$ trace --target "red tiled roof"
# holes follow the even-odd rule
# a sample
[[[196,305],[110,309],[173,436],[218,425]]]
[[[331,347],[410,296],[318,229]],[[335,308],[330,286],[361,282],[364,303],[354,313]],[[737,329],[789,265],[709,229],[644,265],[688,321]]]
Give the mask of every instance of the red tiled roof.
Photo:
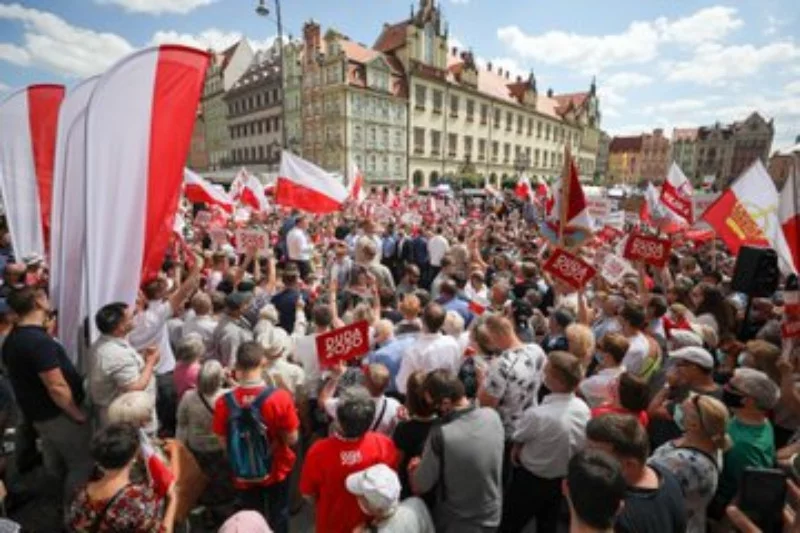
[[[364,64],[371,61],[380,54],[376,51],[365,47],[355,42],[343,38],[338,41],[349,61]]]
[[[381,33],[373,46],[374,49],[383,52],[390,52],[400,47],[406,43],[406,31],[410,21],[406,20],[392,25],[385,25]]]
[[[615,153],[620,152],[627,152],[640,151],[642,147],[642,135],[637,136],[621,137],[614,137],[609,146],[609,152]]]
[[[570,104],[576,108],[580,108],[586,100],[590,92],[581,92],[579,93],[571,93],[555,95],[553,96],[557,103],[557,111],[560,115],[564,113],[570,108]]]

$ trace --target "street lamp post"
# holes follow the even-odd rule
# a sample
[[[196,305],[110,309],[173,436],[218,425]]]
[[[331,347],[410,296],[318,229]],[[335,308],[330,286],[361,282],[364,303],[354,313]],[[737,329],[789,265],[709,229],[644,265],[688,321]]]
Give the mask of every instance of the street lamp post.
[[[287,149],[286,116],[284,84],[284,65],[283,32],[280,4],[280,0],[275,0],[275,6],[277,25],[278,52],[280,65],[279,71],[281,83],[281,127],[282,149]],[[259,4],[256,8],[256,14],[266,18],[269,14],[269,10],[265,4],[265,0],[259,0]]]

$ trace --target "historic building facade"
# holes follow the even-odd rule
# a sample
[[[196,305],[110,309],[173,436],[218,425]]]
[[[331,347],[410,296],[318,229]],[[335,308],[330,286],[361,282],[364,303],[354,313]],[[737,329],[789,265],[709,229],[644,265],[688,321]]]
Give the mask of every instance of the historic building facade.
[[[609,165],[607,182],[613,184],[636,185],[640,179],[640,170],[642,155],[642,135],[637,136],[615,137],[611,140],[609,148]]]
[[[640,168],[639,170],[641,179],[654,182],[660,182],[666,179],[666,177],[670,162],[670,143],[669,139],[665,137],[663,129],[657,128],[651,133],[644,133],[642,136],[642,150]]]
[[[408,172],[412,185],[429,186],[441,177],[479,176],[498,186],[503,179],[523,173],[543,179],[560,174],[566,145],[570,146],[582,174],[590,177],[594,173],[599,131],[600,114],[594,82],[588,92],[556,96],[552,92],[540,93],[532,72],[526,78],[514,77],[489,63],[484,69],[477,65],[472,52],[448,48],[447,31],[439,9],[432,0],[420,0],[420,6],[404,21],[384,27],[373,48],[383,53],[398,66],[408,83],[408,115],[407,140],[409,152]]]
[[[698,176],[696,165],[696,155],[698,128],[673,128],[671,143],[671,161],[676,162],[687,178],[695,184],[697,184]]]
[[[220,53],[211,52],[211,59],[206,74],[201,101],[202,116],[205,124],[205,146],[208,156],[208,170],[216,170],[230,166],[229,158],[230,152],[230,133],[227,122],[228,108],[223,98],[225,94],[248,68],[253,60],[254,52],[245,38]]]
[[[303,28],[302,77],[302,150],[302,156],[330,171],[340,173],[350,179],[353,165],[358,167],[369,183],[402,184],[407,183],[407,89],[404,76],[396,61],[377,51],[355,42],[330,28],[323,37],[320,24],[310,21]]]
[[[302,105],[303,87],[303,64],[304,44],[302,40],[294,40],[284,44],[283,81],[283,93],[284,117],[286,132],[287,149],[298,155],[302,155],[303,133]]]
[[[609,161],[609,153],[611,138],[605,131],[600,131],[598,142],[595,170],[595,183],[605,183],[608,175]]]
[[[256,172],[278,171],[282,141],[282,79],[280,69],[280,63],[274,50],[271,49],[257,53],[251,65],[233,85],[223,98],[227,106],[227,119],[230,142],[229,154],[227,160],[232,166],[245,166]]]

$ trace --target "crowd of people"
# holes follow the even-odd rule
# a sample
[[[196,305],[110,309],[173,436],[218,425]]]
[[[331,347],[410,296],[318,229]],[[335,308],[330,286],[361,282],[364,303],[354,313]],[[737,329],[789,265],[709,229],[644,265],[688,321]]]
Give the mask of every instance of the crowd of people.
[[[191,210],[186,211],[186,234],[177,236],[158,278],[144,280],[136,303],[110,302],[86,321],[79,352],[71,355],[53,332],[58,316],[47,296],[47,266],[41,257],[14,257],[6,232],[1,243],[3,282],[0,292],[2,367],[0,423],[15,442],[6,475],[13,496],[12,471],[25,472],[39,463],[61,483],[63,522],[67,531],[91,533],[171,531],[187,522],[223,532],[293,531],[292,516],[311,507],[317,532],[521,532],[535,523],[536,532],[576,531],[659,532],[759,531],[754,518],[738,505],[742,479],[751,468],[779,468],[788,474],[785,527],[800,531],[792,510],[800,491],[793,482],[800,445],[800,367],[792,339],[782,339],[786,284],[768,298],[751,298],[730,289],[735,259],[714,244],[696,244],[675,235],[670,260],[663,269],[638,264],[616,285],[598,275],[580,291],[569,290],[541,268],[556,244],[547,242],[513,196],[466,208],[444,199],[436,210],[406,195],[378,217],[362,205],[325,217],[285,211],[252,215],[246,226],[270,236],[268,249],[236,248],[237,220],[196,223]],[[331,365],[320,364],[314,338],[362,320],[368,324],[368,354]],[[617,253],[619,237],[585,241],[576,253],[595,265],[600,254]],[[148,465],[153,453],[169,465],[175,481],[163,487]],[[373,191],[366,204],[386,204],[385,192]]]

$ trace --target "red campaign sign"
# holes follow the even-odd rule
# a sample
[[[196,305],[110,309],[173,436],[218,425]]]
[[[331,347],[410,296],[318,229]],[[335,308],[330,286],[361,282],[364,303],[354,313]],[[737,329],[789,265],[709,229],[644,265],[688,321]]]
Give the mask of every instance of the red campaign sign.
[[[550,256],[543,267],[544,270],[576,290],[583,288],[596,274],[596,270],[590,265],[578,257],[558,247]]]
[[[641,235],[632,235],[628,240],[625,247],[623,256],[627,259],[634,261],[638,261],[658,267],[663,267],[669,258],[671,247],[670,241],[653,237]]]
[[[692,200],[680,196],[675,189],[671,185],[665,184],[662,188],[661,201],[671,210],[686,220],[691,222],[692,218]]]
[[[369,351],[369,329],[367,321],[361,321],[317,336],[315,340],[319,362],[322,367],[329,367],[340,361],[346,361],[366,355]]]
[[[783,339],[794,339],[800,337],[800,320],[794,319],[790,319],[792,320],[784,321],[781,325],[781,335]]]

